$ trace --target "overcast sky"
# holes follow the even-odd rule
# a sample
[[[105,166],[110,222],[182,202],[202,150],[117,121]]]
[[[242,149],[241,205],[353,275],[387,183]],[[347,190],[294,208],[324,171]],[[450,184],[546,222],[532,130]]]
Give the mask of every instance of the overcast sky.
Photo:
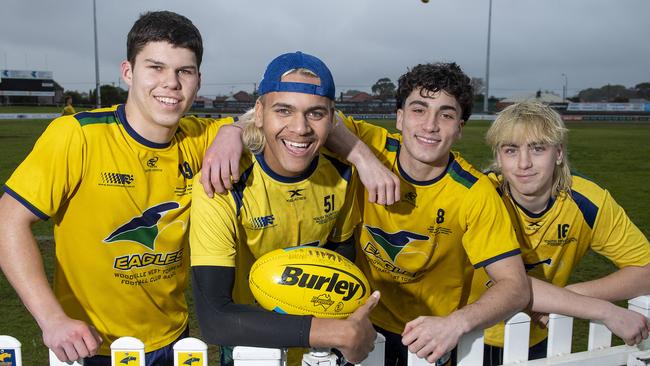
[[[97,19],[101,83],[119,84],[119,64],[126,54],[126,34],[141,12],[152,10],[173,10],[190,18],[203,34],[205,52],[202,66],[203,84],[200,95],[212,96],[245,90],[250,92],[271,59],[282,53],[299,50],[316,55],[326,62],[334,74],[338,91],[353,89],[368,91],[379,78],[388,77],[394,81],[410,66],[430,61],[455,61],[472,77],[485,77],[489,1],[485,0],[431,0],[427,5],[418,0],[206,0],[183,1],[123,0],[97,0]],[[553,91],[561,95],[566,76],[570,96],[586,88],[618,83],[630,87],[650,79],[650,0],[493,0],[490,70],[490,94],[502,97],[534,92],[539,89]],[[54,72],[54,79],[67,89],[86,91],[95,87],[92,0],[1,0],[0,5],[0,69],[47,70]]]

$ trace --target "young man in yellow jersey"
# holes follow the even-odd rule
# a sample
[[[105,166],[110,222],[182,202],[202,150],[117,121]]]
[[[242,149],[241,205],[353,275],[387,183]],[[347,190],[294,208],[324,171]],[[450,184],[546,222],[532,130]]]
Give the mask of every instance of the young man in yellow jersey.
[[[273,313],[254,306],[248,285],[247,277],[253,260],[275,249],[303,245],[353,247],[349,241],[359,220],[354,197],[355,179],[352,166],[320,151],[333,126],[335,88],[333,78],[327,66],[316,57],[299,52],[280,55],[268,65],[259,87],[259,97],[253,111],[242,117],[243,122],[249,121],[243,132],[243,140],[250,151],[245,153],[237,167],[241,173],[229,194],[210,196],[200,189],[193,190],[192,221],[190,232],[191,260],[195,303],[202,335],[208,342],[225,346],[291,347],[338,348],[348,361],[357,363],[364,359],[372,348],[376,334],[367,315],[377,302],[379,294],[373,294],[368,302],[345,320],[327,319]],[[230,364],[226,347],[222,355],[222,365]]]
[[[402,133],[393,135],[382,128],[344,117],[343,122],[370,148],[382,164],[378,171],[389,170],[399,178],[394,196],[390,189],[383,189],[383,196],[398,202],[386,207],[374,191],[356,193],[364,194],[362,223],[354,237],[358,245],[356,262],[364,270],[373,288],[381,291],[383,297],[371,315],[372,322],[386,338],[386,365],[406,365],[409,351],[440,365],[452,362],[449,355],[464,333],[490,326],[528,305],[529,289],[515,236],[507,212],[488,178],[473,168],[457,153],[451,153],[451,146],[461,135],[462,128],[471,113],[473,95],[469,79],[456,64],[428,64],[416,66],[400,78],[397,99],[397,127]],[[496,283],[477,303],[466,306],[473,271],[472,266],[479,268],[485,267]],[[347,157],[352,147],[356,154],[365,147],[339,123],[330,135],[327,146]]]
[[[386,365],[407,365],[408,351],[439,365],[451,363],[450,354],[465,333],[490,326],[528,305],[529,289],[517,242],[506,211],[488,178],[475,169],[457,153],[451,151],[453,143],[459,139],[464,125],[471,114],[473,94],[469,79],[455,63],[436,63],[416,66],[399,78],[397,94],[397,128],[401,133],[390,133],[382,128],[350,118],[342,118],[345,125],[370,147],[383,164],[400,178],[401,197],[398,203],[388,206],[363,202],[362,224],[356,232],[357,262],[368,278],[372,287],[382,292],[382,298],[370,317],[373,323],[386,338]],[[467,306],[473,267],[486,269],[496,284],[478,301]],[[343,130],[338,130],[327,143],[350,145],[350,141]],[[337,152],[341,146],[332,146]]]
[[[648,321],[641,315],[616,306],[608,301],[623,300],[650,293],[650,245],[642,233],[630,220],[624,211],[606,190],[584,177],[571,173],[567,153],[567,130],[559,114],[545,104],[526,102],[510,106],[502,111],[487,132],[486,138],[494,154],[494,162],[489,176],[498,189],[512,220],[522,251],[522,255],[528,274],[532,279],[532,311],[540,313],[558,313],[582,318],[599,320],[629,344],[635,344],[648,337]],[[619,267],[618,271],[599,279],[566,286],[572,271],[589,248],[606,257]],[[502,363],[503,323],[485,331],[485,365],[497,365]],[[531,332],[529,359],[546,357],[546,330],[534,323]],[[484,271],[477,271],[474,281],[472,298],[481,295],[491,283]]]
[[[65,104],[61,114],[62,116],[75,114],[76,112],[72,104],[72,96],[66,96],[65,99]]]
[[[127,59],[121,63],[121,74],[129,89],[127,104],[56,118],[41,136],[31,152],[6,183],[0,203],[0,267],[42,330],[44,342],[62,362],[84,358],[85,366],[110,365],[110,343],[120,336],[133,336],[145,342],[146,365],[173,365],[172,343],[188,333],[188,313],[184,295],[189,261],[187,241],[190,202],[194,176],[199,170],[205,151],[221,125],[232,122],[230,118],[217,121],[184,116],[191,106],[200,85],[200,67],[203,50],[201,35],[189,19],[170,11],[144,13],[134,24],[127,37]],[[48,284],[36,241],[29,228],[35,221],[53,219],[56,250],[54,290]]]

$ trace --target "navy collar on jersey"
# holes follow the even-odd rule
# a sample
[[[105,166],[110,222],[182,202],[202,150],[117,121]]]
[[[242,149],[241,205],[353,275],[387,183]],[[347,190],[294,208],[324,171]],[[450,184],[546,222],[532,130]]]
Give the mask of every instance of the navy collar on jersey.
[[[511,199],[515,204],[518,207],[529,217],[532,218],[540,218],[552,208],[555,201],[554,197],[550,197],[548,202],[546,208],[539,213],[535,213],[528,211],[525,207],[518,203],[512,195],[509,187],[508,186],[509,195]]]
[[[397,152],[397,162],[398,170],[402,177],[410,183],[419,186],[426,186],[434,184],[445,176],[450,168],[452,163],[455,161],[454,155],[450,152],[449,155],[449,160],[447,165],[443,172],[438,176],[433,179],[425,181],[419,181],[414,179],[407,174],[401,167],[399,158],[400,150],[401,146],[399,146]]]
[[[125,104],[120,104],[122,105],[118,105],[116,112],[117,117],[124,127],[127,133],[134,139],[139,143],[145,146],[152,148],[156,148],[160,149],[169,147],[171,145],[171,141],[164,143],[158,143],[148,140],[137,133],[130,125],[126,117],[125,108]]]
[[[285,183],[296,183],[306,179],[316,170],[318,164],[319,154],[314,158],[306,170],[299,175],[295,177],[286,177],[278,174],[271,169],[265,161],[263,153],[256,154],[255,157],[260,166],[264,172],[272,178],[280,182]]]

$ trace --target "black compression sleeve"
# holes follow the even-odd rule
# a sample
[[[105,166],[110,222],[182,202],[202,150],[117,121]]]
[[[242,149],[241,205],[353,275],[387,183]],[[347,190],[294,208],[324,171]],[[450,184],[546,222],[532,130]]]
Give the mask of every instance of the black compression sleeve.
[[[279,314],[265,310],[253,305],[234,304],[232,298],[232,291],[235,278],[235,271],[234,267],[208,266],[197,266],[192,268],[192,283],[196,313],[203,338],[209,343],[220,345],[266,347],[270,348],[293,347],[309,347],[309,336],[312,318],[308,316],[298,316]]]
[[[329,241],[325,244],[324,248],[332,250],[343,256],[353,262],[355,262],[356,255],[354,239],[354,235],[349,238],[341,242],[337,242]]]

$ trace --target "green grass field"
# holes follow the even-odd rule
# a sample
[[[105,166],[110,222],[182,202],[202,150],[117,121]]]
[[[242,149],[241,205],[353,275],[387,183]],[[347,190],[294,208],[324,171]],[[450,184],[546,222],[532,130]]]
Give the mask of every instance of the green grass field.
[[[646,182],[650,181],[650,124],[636,123],[593,123],[578,122],[567,124],[571,131],[569,154],[574,170],[592,178],[608,189],[646,235],[650,234],[650,204],[647,199],[650,189]],[[41,332],[4,277],[0,275],[0,308],[3,316],[0,325],[0,334],[12,335],[20,340],[23,346],[23,361],[25,365],[47,365],[47,351],[42,344]],[[14,169],[30,150],[38,136],[46,126],[49,121],[33,120],[0,120],[0,143],[3,159],[0,159],[0,180],[4,183]],[[470,121],[464,130],[462,140],[454,147],[477,167],[482,168],[489,164],[491,152],[483,143],[483,136],[488,126],[488,121]],[[589,252],[573,275],[572,282],[581,281],[605,275],[616,269],[611,263]],[[587,322],[578,321],[574,328],[574,351],[586,349]],[[51,275],[53,268],[53,245],[51,240],[41,239],[41,248],[47,273]],[[51,227],[49,223],[40,223],[34,226],[34,233],[40,237],[51,237]],[[195,320],[191,323],[192,335],[199,336]],[[215,351],[211,347],[211,365],[217,365]],[[393,130],[393,122],[375,121]],[[1,108],[0,113],[26,112],[23,110],[12,112]],[[31,113],[45,113],[45,111],[30,109]]]

